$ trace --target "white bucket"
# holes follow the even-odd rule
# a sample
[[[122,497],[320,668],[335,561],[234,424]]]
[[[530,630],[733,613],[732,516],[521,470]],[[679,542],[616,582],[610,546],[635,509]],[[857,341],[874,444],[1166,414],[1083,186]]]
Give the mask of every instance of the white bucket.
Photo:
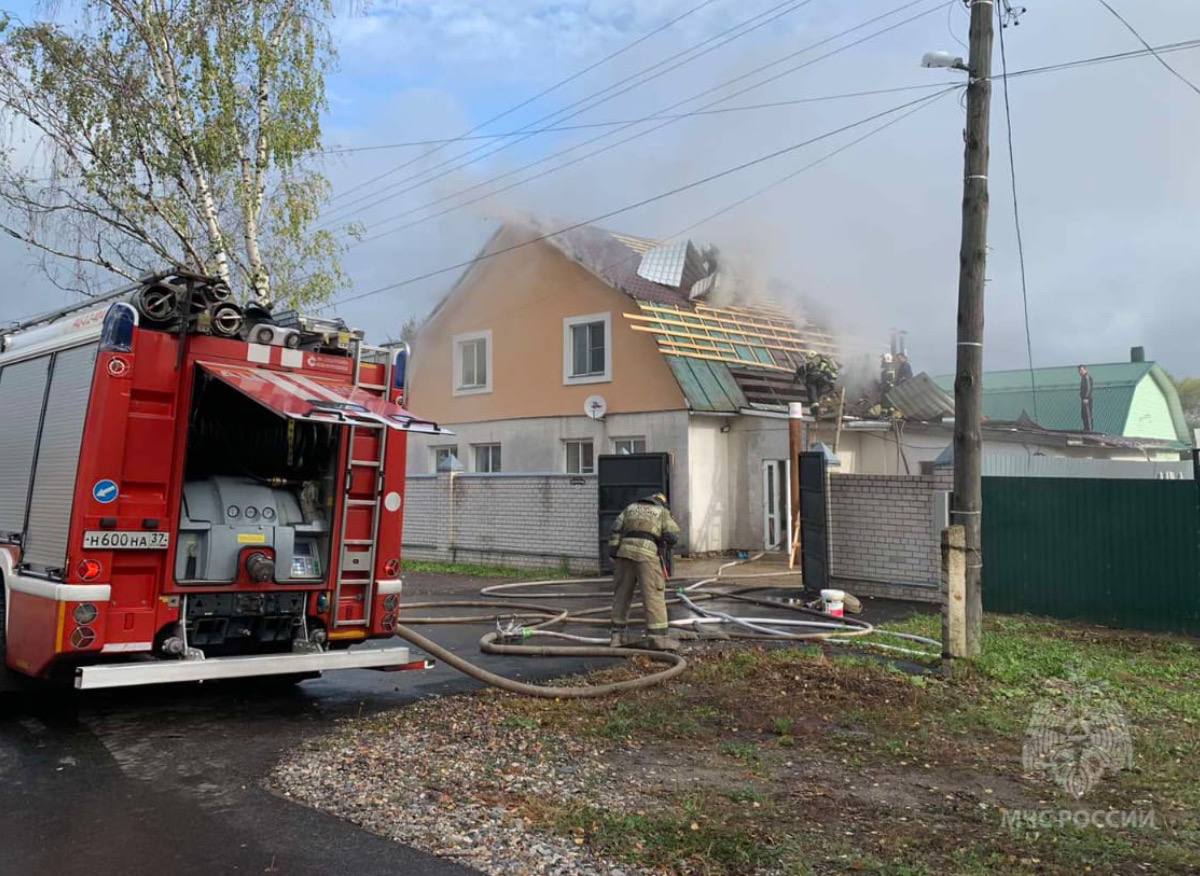
[[[844,591],[833,589],[825,589],[820,591],[820,595],[825,607],[825,613],[832,617],[840,618],[844,617],[844,599],[845,595]]]

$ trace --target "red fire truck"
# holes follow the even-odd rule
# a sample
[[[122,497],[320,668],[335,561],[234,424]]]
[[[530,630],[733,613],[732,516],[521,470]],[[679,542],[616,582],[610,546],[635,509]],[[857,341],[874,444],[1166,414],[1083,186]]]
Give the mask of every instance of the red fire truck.
[[[48,314],[0,336],[0,648],[7,669],[41,679],[69,679],[82,689],[251,676],[304,677],[330,668],[421,668],[404,647],[362,642],[390,637],[399,612],[406,433],[442,431],[402,408],[406,351],[370,347],[341,321],[234,305],[226,288],[209,278],[173,273],[148,278],[101,301]]]

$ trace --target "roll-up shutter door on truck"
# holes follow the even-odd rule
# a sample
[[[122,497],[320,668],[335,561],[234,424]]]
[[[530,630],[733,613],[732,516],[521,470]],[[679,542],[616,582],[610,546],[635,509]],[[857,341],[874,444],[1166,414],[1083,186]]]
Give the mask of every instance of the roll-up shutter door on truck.
[[[62,569],[67,554],[69,529],[77,467],[98,346],[90,344],[57,353],[54,360],[38,452],[23,561],[34,567],[48,569]]]
[[[23,533],[24,529],[34,457],[45,394],[50,355],[44,356],[0,367],[0,493],[0,538],[10,538]]]

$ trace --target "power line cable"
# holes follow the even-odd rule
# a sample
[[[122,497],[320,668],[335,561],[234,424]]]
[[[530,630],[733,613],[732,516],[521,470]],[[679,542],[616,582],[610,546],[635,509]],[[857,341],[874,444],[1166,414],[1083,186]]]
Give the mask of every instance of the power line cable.
[[[1019,264],[1028,365],[1030,378],[1034,421],[1040,424],[1035,373],[1033,362],[1026,269],[1020,218],[1014,151],[1009,93],[1005,41],[1004,34],[1007,27],[1006,17],[1010,17],[1007,0],[997,7],[999,44],[1003,87],[1003,102],[1005,114],[1007,149],[1009,164],[1013,213]]]
[[[1011,79],[1040,74],[1140,58],[1200,48],[1200,39],[1191,39],[1144,49],[1109,54],[1014,71],[1007,76]]]
[[[569,125],[557,125],[526,131],[513,131],[498,133],[404,141],[355,147],[342,147],[322,150],[317,154],[339,154],[383,150],[453,142],[471,139],[501,139],[524,133],[555,133],[635,124],[649,120],[676,119],[786,107],[811,103],[824,102],[918,90],[928,90],[944,87],[942,83],[920,83],[901,86],[831,94],[712,109],[702,109],[675,114],[658,114],[631,119],[624,119]]]
[[[1174,76],[1188,86],[1194,92],[1200,96],[1200,88],[1162,58],[1127,20],[1112,6],[1105,0],[1096,0],[1107,10],[1153,55],[1158,62]]]
[[[813,1],[811,0],[783,0],[783,1],[720,32],[640,70],[608,86],[583,97],[566,106],[531,121],[526,127],[537,125],[561,115],[595,98],[601,98],[590,105],[581,108],[565,117],[570,118],[637,88],[697,59]],[[486,148],[477,146],[409,176],[383,187],[384,191],[415,179]],[[339,197],[345,196],[381,180],[421,160],[418,156],[351,188]],[[348,207],[373,197],[377,192],[371,192],[341,207]],[[523,141],[519,139],[478,157],[483,158]],[[675,64],[658,69],[691,52],[697,53]],[[622,89],[621,87],[643,75],[654,73]],[[708,43],[715,44],[698,51]],[[714,42],[727,36],[723,42]],[[745,26],[742,32],[734,33]]]
[[[948,32],[952,39],[956,42],[965,50],[969,50],[968,45],[954,32],[952,22],[954,9],[956,4],[948,4],[946,26]]]
[[[941,83],[922,83],[911,85],[834,94],[722,108],[697,110],[675,114],[662,113],[631,119],[624,119],[568,125],[552,125],[536,129],[507,131],[493,134],[463,135],[355,146],[339,147],[318,150],[313,154],[324,155],[348,154],[475,140],[502,139],[525,133],[556,133],[633,124],[647,120],[678,119],[789,106],[793,105],[940,87]],[[1014,71],[1007,74],[1008,78],[1016,78],[1027,75],[1050,72],[1103,63],[1150,57],[1155,53],[1164,54],[1200,48],[1200,38],[1157,46],[1146,49],[1092,57],[1053,65]],[[51,176],[29,180],[33,182],[51,181]]]
[[[852,27],[795,51],[791,52],[776,60],[762,65],[733,78],[673,103],[657,112],[669,112],[693,101],[755,75],[770,68],[775,67],[811,50],[911,7],[920,4],[926,0],[910,0],[898,7]],[[617,134],[640,121],[630,124],[558,151],[521,167],[446,196],[436,199],[433,204],[446,200],[523,171],[537,165],[585,147]],[[418,181],[362,207],[358,212],[365,211],[425,185],[524,141],[527,137],[521,139],[476,156],[434,175]],[[819,58],[807,63],[799,65],[770,78],[764,80],[751,87],[706,104],[703,108],[714,106],[782,76],[823,59]],[[417,174],[390,184],[380,191],[386,191],[413,180],[417,180],[422,174]],[[570,114],[566,118],[572,118],[587,110],[599,105],[601,101]],[[940,7],[940,3],[926,12],[893,26],[900,26]],[[650,129],[644,133],[650,133],[670,123],[665,121],[664,124]],[[430,172],[445,165],[443,164],[429,169]],[[846,46],[830,54],[834,54],[851,46]],[[414,209],[424,209],[428,204]],[[878,35],[878,33],[864,39],[868,39]],[[354,203],[358,203],[364,199],[359,199]],[[342,205],[339,210],[349,205]],[[408,210],[404,215],[413,212]],[[463,153],[464,157],[471,153]],[[398,217],[390,217],[387,221]]]
[[[465,132],[460,139],[512,114],[607,63],[673,26],[684,19],[712,4],[717,0],[705,0],[640,37],[603,57],[597,61],[554,83],[528,98],[477,124]],[[416,157],[407,164],[423,160],[455,140],[451,140],[444,144],[438,144],[438,148]],[[377,180],[364,181],[341,195],[346,195]]]
[[[395,221],[470,193],[607,138],[653,117],[648,115],[645,119],[603,134],[449,194],[385,218],[379,224]],[[701,109],[710,108],[824,60],[905,25],[940,9],[943,4],[939,2],[936,6],[860,38],[802,63],[795,65],[703,105]],[[674,123],[674,118],[665,121],[521,180],[418,220],[424,221],[470,205],[559,171],[655,132]],[[786,57],[674,103],[660,112],[666,112],[726,87],[733,83],[840,37],[863,26],[859,25],[805,47]],[[411,226],[407,224],[374,235],[359,242],[366,242]],[[399,192],[382,200],[387,200],[404,192]]]
[[[730,212],[782,185],[875,135],[932,105],[941,98],[953,92],[955,88],[944,89],[937,94],[930,96],[906,111],[833,149],[816,159],[742,197],[699,219],[658,241],[661,244],[681,236]],[[602,268],[601,273],[635,258],[640,259],[642,254],[636,252]]]
[[[341,298],[327,305],[342,304],[368,297],[408,285],[481,262],[613,217],[690,190],[798,150],[812,144],[932,99],[960,88],[956,84],[934,95],[927,95],[887,109],[799,142],[765,154],[641,200],[570,225],[542,234],[523,242],[481,254],[471,259],[420,274],[370,290]]]

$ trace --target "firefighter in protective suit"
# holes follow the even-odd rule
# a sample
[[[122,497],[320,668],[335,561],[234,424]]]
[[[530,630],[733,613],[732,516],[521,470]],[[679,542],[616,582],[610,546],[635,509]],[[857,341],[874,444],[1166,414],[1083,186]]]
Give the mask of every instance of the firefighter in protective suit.
[[[650,647],[659,650],[678,650],[678,643],[668,635],[668,617],[665,598],[666,583],[661,552],[677,542],[681,530],[670,514],[665,494],[657,493],[628,505],[614,522],[609,539],[609,552],[614,561],[614,595],[611,644],[615,647],[627,646],[633,642],[626,632],[630,607],[635,587],[640,584],[646,620],[647,640]]]

